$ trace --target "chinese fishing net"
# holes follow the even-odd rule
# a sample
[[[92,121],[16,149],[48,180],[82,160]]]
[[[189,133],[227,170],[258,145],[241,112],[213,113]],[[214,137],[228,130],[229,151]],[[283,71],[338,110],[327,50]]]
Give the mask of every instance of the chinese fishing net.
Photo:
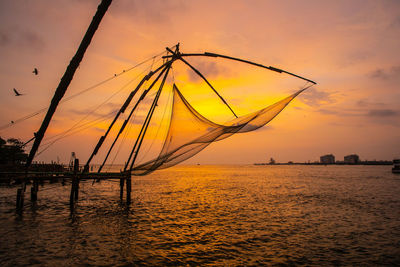
[[[156,158],[135,166],[132,170],[132,175],[146,175],[158,169],[164,169],[175,165],[195,155],[212,143],[226,138],[236,133],[241,133],[253,131],[265,125],[281,112],[296,96],[307,88],[304,88],[289,96],[271,105],[260,110],[241,117],[237,118],[222,125],[212,122],[197,112],[185,98],[174,83],[173,88],[173,100],[168,131],[160,153]]]

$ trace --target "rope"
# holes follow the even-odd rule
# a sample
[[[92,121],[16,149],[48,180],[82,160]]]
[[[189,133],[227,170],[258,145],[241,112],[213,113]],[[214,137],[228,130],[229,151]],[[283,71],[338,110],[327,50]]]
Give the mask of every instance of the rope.
[[[100,121],[93,121],[89,122],[86,124],[81,125],[84,126],[88,124],[89,124],[88,126],[82,129],[78,129],[74,131],[67,135],[64,135],[51,142],[45,144],[43,144],[48,146],[38,152],[36,156],[40,155],[41,154],[51,147],[53,144],[62,139],[70,136],[78,132],[80,132],[98,124],[101,122],[106,120],[114,116],[116,112],[113,112],[108,115],[108,116],[102,118],[96,119]]]
[[[144,153],[141,153],[142,155],[139,161],[138,162],[142,161],[147,154],[153,146],[155,141],[156,140],[158,135],[161,128],[162,123],[164,120],[167,109],[167,105],[165,105],[163,112],[162,118],[161,118],[159,126],[157,129],[157,130],[156,134],[151,143],[149,147],[148,145],[148,148],[146,148]],[[167,103],[169,103],[171,97],[171,93],[169,93],[168,96]]]
[[[55,142],[80,131],[80,130],[75,131],[71,134],[68,135],[66,134],[75,129],[83,126],[89,123],[85,123],[82,125],[78,126],[82,121],[92,114],[98,109],[105,104],[116,95],[126,88],[126,87],[134,81],[139,77],[143,75],[147,70],[144,70],[129,81],[124,85],[117,91],[93,109],[87,113],[87,114],[71,127],[67,130],[63,132],[53,136],[45,140],[45,141],[49,141],[43,145],[49,145],[43,149],[39,152],[38,152],[36,156],[40,155],[42,153],[52,146]],[[104,118],[99,122],[103,121],[116,113],[117,112],[114,112],[109,114]],[[52,142],[48,142],[51,140],[55,138],[60,135],[62,136],[58,138]],[[153,65],[154,63],[155,57],[153,57]],[[87,130],[88,127],[83,128]],[[161,58],[157,61],[161,60]],[[92,122],[96,122],[96,119],[95,121]],[[94,124],[95,125],[99,123]]]
[[[59,104],[61,104],[70,100],[80,95],[98,87],[122,75],[127,73],[132,70],[146,63],[151,60],[164,54],[166,52],[163,52],[156,55],[146,59],[143,61],[139,63],[108,78],[78,92],[68,97],[66,97],[62,100],[61,100]],[[22,122],[38,115],[44,112],[48,109],[48,107],[44,107],[44,108],[38,110],[32,113],[28,114],[9,123],[0,126],[0,130],[3,130],[21,122]],[[174,45],[172,48],[175,47]]]
[[[137,113],[137,110],[135,110],[132,117],[131,117],[129,122],[128,120],[128,126],[118,147],[114,157],[111,163],[108,168],[108,170],[110,170],[114,163],[122,147],[126,140],[126,138],[131,128],[132,124],[131,122],[134,121],[135,118]],[[153,58],[153,61],[148,71],[150,71],[152,70],[155,63],[155,58]],[[145,81],[145,83],[143,86],[144,89],[149,81]],[[161,58],[157,61],[158,62]]]

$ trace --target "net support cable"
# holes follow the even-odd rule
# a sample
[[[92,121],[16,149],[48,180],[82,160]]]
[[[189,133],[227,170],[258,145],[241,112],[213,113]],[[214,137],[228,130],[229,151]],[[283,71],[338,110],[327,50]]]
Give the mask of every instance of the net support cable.
[[[245,63],[263,68],[280,73],[285,73],[287,74],[309,82],[313,84],[317,84],[316,82],[306,78],[293,73],[289,72],[285,70],[270,66],[266,66],[261,64],[246,60],[238,58],[214,53],[206,52],[204,53],[180,53],[179,56],[182,57],[201,56],[214,57],[218,57],[228,59]],[[168,56],[163,56],[163,58],[168,58],[172,56],[170,55],[166,55]]]
[[[144,90],[142,94],[131,110],[127,118],[123,123],[119,131],[114,140],[107,153],[106,156],[98,170],[100,173],[107,160],[113,148],[119,137],[124,130],[132,115],[140,103],[145,97],[159,79],[163,73],[164,73],[166,68],[164,68],[154,80],[148,89]],[[144,81],[143,79],[135,90],[137,92],[142,85],[145,80]],[[153,72],[153,74],[157,72],[161,69],[160,68]],[[145,79],[149,80],[152,75]],[[125,108],[125,110],[128,105],[130,104],[128,103]],[[132,98],[128,101],[131,102]],[[124,106],[127,103],[125,102]],[[151,74],[152,72],[148,73]],[[112,127],[112,125],[109,126]]]
[[[125,171],[127,170],[129,163],[132,159],[129,170],[131,170],[134,163],[137,157],[139,150],[141,146],[149,124],[153,114],[159,98],[166,79],[167,77],[173,60],[172,60],[168,62],[168,63],[164,70],[165,70],[165,73],[162,81],[155,97],[151,106],[144,122],[140,131],[137,139],[132,149],[128,159],[125,165],[124,170]]]
[[[211,84],[201,72],[188,62],[184,59],[183,59],[181,55],[178,50],[178,52],[175,56],[177,57],[184,63],[188,66],[199,76],[204,80],[207,84],[215,93],[221,100],[229,109],[237,119],[238,117],[231,107],[230,106],[226,101]],[[168,50],[173,53],[173,51],[169,49],[166,50]]]

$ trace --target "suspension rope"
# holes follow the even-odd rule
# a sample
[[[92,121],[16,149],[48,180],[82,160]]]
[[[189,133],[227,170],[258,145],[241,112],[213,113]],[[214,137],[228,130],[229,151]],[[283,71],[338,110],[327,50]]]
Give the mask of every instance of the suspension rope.
[[[153,60],[158,57],[162,56],[165,52],[163,50],[163,52],[156,55],[148,58],[137,64],[112,76],[108,78],[84,89],[68,97],[66,97],[60,101],[59,105],[68,101],[80,95],[98,87],[122,75],[127,73],[136,68],[144,64],[153,59]],[[44,112],[49,108],[45,107],[12,121],[12,122],[0,126],[0,130],[3,130],[21,122],[22,122],[38,115]],[[172,46],[172,48],[174,47],[176,46]]]
[[[47,150],[54,144],[58,141],[62,139],[83,131],[100,123],[114,116],[116,112],[113,112],[111,113],[105,117],[102,117],[96,120],[97,121],[92,121],[82,125],[81,129],[77,128],[76,130],[71,132],[56,139],[51,142],[49,142],[43,145],[47,145],[47,146],[37,153],[37,156],[41,154]]]
[[[81,122],[92,114],[102,106],[108,102],[116,95],[119,93],[140,76],[142,74],[140,74],[134,78],[124,85],[124,86],[114,93],[104,101],[97,106],[86,114],[77,122],[71,127],[65,131],[63,132],[48,138],[44,141],[49,141],[55,138],[57,139],[53,142],[51,142],[50,146],[55,143],[55,142],[64,138],[67,134],[75,129],[80,127]],[[46,147],[46,149],[44,150],[46,150],[50,147]],[[57,137],[61,135],[61,137],[57,138]],[[36,155],[38,155],[42,152],[40,152]],[[112,115],[116,114],[114,112]],[[109,117],[108,115],[107,118]]]
[[[91,123],[90,121],[83,124],[81,124],[82,121],[92,114],[102,106],[107,103],[116,95],[126,88],[129,85],[136,80],[146,72],[148,70],[144,70],[129,81],[120,88],[119,90],[114,93],[104,101],[97,106],[86,114],[76,123],[71,127],[65,131],[48,138],[44,141],[49,141],[44,145],[48,147],[46,147],[37,154],[38,155],[39,155],[45,151],[56,142],[64,138],[72,135],[73,134],[80,132],[79,128]],[[111,115],[115,115],[116,113],[117,112],[113,112],[105,116],[107,120]],[[155,58],[154,56],[152,65],[154,64]],[[72,134],[67,134],[72,131],[74,132]],[[97,119],[92,122],[95,122],[99,119]],[[50,141],[56,138],[53,142]],[[161,60],[161,58],[157,61],[157,62]],[[74,131],[75,129],[79,129],[75,131]],[[103,120],[100,121],[104,121],[104,118]],[[102,116],[97,116],[100,117]],[[62,137],[57,137],[60,136]]]
[[[158,125],[156,134],[153,139],[151,143],[147,148],[143,149],[141,150],[146,152],[142,152],[142,155],[138,161],[139,162],[141,162],[149,152],[151,148],[152,148],[161,128],[162,123],[164,120],[168,106],[169,105],[165,105],[165,108],[164,106],[162,117],[160,121],[160,124]],[[170,102],[171,94],[172,96],[172,92],[173,91],[169,92],[167,102],[168,103]],[[165,136],[167,133],[166,131]],[[171,68],[172,70],[172,67]]]
[[[112,164],[109,164],[107,169],[110,170],[112,167],[116,158],[118,155],[122,147],[122,144],[124,144],[128,133],[131,127],[131,123],[130,122],[135,119],[137,111],[135,108],[134,108],[132,114],[131,114],[128,116],[126,124],[128,124],[127,130],[126,130],[120,143],[119,144],[116,152],[111,163]],[[153,61],[149,69],[148,70],[150,73],[152,70],[155,62],[154,58]],[[140,88],[145,88],[147,85],[149,81],[147,80],[145,80],[142,87]],[[118,139],[118,135],[117,137],[116,139]],[[117,134],[119,135],[120,133]],[[115,141],[114,142],[115,144]]]

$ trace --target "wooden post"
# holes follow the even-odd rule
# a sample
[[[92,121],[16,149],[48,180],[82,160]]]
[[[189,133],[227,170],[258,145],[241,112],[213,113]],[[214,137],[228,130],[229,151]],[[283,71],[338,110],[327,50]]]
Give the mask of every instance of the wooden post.
[[[124,184],[125,180],[124,182],[125,179],[124,178],[120,178],[120,199],[122,203],[123,198]]]
[[[16,207],[18,213],[22,212],[23,202],[23,190],[24,189],[20,188],[18,189],[17,190],[17,194]]]
[[[131,172],[129,171],[128,175],[127,173],[126,184],[126,194],[127,192],[126,198],[126,202],[128,206],[131,202]]]
[[[32,202],[36,202],[37,198],[37,191],[36,193],[34,183],[31,187],[31,200]]]
[[[76,158],[74,162],[74,173],[73,173],[71,189],[70,196],[70,206],[71,212],[74,208],[75,201],[79,200],[78,199],[78,192],[79,186],[78,175],[77,177],[79,170],[79,159]]]
[[[32,202],[36,202],[37,200],[38,184],[37,178],[34,178],[33,183],[31,187],[31,200]]]
[[[75,201],[79,200],[78,199],[79,189],[79,175],[78,177],[79,171],[79,159],[76,158],[74,164],[74,168],[75,184],[75,194],[74,192]]]
[[[71,189],[70,196],[70,207],[71,211],[72,211],[74,207],[74,203],[75,197],[74,198],[75,192],[75,176],[73,176],[72,179]]]

